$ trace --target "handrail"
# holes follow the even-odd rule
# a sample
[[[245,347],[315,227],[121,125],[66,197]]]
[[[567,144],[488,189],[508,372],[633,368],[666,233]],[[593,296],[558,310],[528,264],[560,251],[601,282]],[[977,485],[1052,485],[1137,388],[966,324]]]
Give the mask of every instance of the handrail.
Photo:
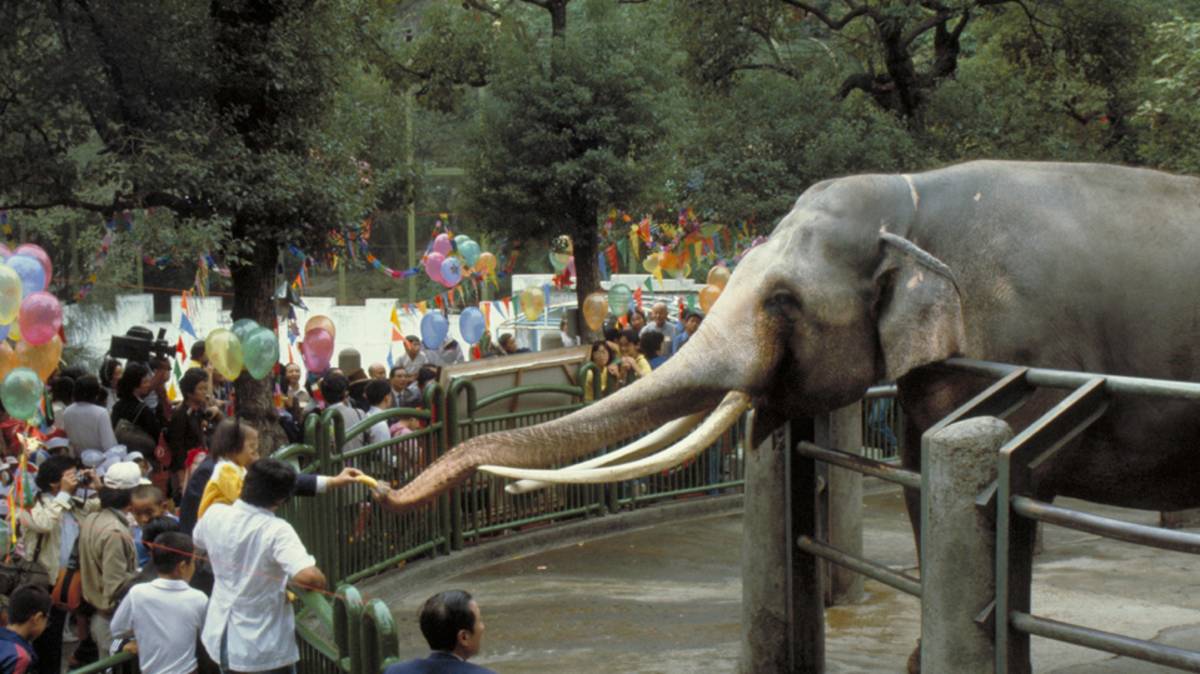
[[[137,655],[123,652],[112,655],[76,669],[69,670],[69,674],[100,674],[112,669],[114,673],[139,671]]]
[[[1155,547],[1160,549],[1200,555],[1200,534],[1165,529],[1132,523],[1053,505],[1024,496],[1014,495],[1011,500],[1013,510],[1023,516],[1048,523],[1131,543]]]
[[[1031,385],[1054,388],[1076,388],[1099,376],[1105,379],[1105,390],[1114,394],[1173,398],[1187,400],[1200,400],[1200,383],[1186,382],[1099,373],[1087,373],[1045,368],[1027,368],[1026,379]],[[1011,364],[960,358],[952,358],[937,366],[972,373],[995,377],[1001,377],[1021,367]]]
[[[484,397],[478,400],[475,409],[480,409],[515,396],[552,393],[568,395],[574,397],[582,397],[582,386],[543,384],[533,384],[513,387]]]

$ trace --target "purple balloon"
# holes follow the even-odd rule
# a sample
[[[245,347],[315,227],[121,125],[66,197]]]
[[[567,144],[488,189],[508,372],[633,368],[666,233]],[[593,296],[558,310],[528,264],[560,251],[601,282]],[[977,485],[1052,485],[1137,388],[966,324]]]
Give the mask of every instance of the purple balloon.
[[[301,350],[306,369],[311,372],[323,372],[328,369],[334,350],[334,340],[331,334],[323,328],[314,328],[306,333]]]
[[[443,260],[440,267],[441,284],[447,287],[453,287],[458,284],[462,276],[462,265],[458,258],[451,257]]]
[[[452,249],[452,240],[447,234],[443,233],[438,235],[435,239],[432,247],[432,251],[441,255],[444,257],[449,254]]]
[[[14,255],[8,259],[8,264],[18,275],[21,280],[22,297],[26,298],[36,292],[44,290],[46,286],[46,280],[44,269],[39,261],[26,255]]]
[[[50,258],[43,248],[35,244],[26,243],[19,246],[12,253],[16,255],[24,255],[32,258],[38,261],[43,268],[46,286],[52,278],[52,263]],[[0,251],[1,254],[6,251]]]
[[[21,302],[18,318],[22,338],[31,345],[40,345],[50,341],[60,330],[62,326],[62,309],[60,303],[54,295],[40,290],[31,294]]]

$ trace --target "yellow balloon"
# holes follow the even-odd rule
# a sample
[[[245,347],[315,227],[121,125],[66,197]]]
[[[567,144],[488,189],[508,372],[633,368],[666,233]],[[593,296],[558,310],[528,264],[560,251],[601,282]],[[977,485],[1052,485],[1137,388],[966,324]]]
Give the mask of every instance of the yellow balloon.
[[[658,253],[653,253],[646,258],[643,262],[644,269],[649,273],[653,274],[658,271],[661,265],[661,255]]]
[[[19,313],[19,308],[22,301],[22,287],[19,274],[6,264],[0,264],[0,325],[12,323]]]
[[[701,309],[704,313],[708,313],[722,292],[722,288],[709,284],[699,292],[699,302]]]
[[[216,370],[229,381],[236,380],[243,368],[243,356],[241,343],[237,336],[230,330],[223,328],[218,328],[209,333],[205,341],[205,354]]]
[[[63,348],[62,340],[56,334],[50,341],[35,346],[23,341],[18,342],[15,352],[16,365],[34,370],[43,381],[47,380],[53,373],[58,366]]]
[[[7,336],[8,339],[18,343],[23,341],[19,325],[19,321],[13,321],[10,325],[10,329]]]
[[[521,304],[522,310],[526,318],[531,321],[537,320],[542,314],[545,307],[544,295],[541,288],[529,287],[522,291],[521,296]]]
[[[731,274],[728,268],[719,265],[711,268],[707,277],[707,284],[718,287],[723,289],[726,285]]]
[[[5,340],[0,340],[0,382],[13,369],[18,366],[17,357],[12,347]],[[56,335],[51,341],[58,339]]]
[[[595,292],[588,295],[585,299],[582,310],[586,325],[593,331],[599,331],[603,326],[604,321],[609,312],[609,307],[607,293],[603,292]]]
[[[672,276],[677,279],[681,279],[691,276],[692,270],[690,263],[685,260],[683,263],[682,267],[677,269],[672,272]]]
[[[491,252],[482,252],[476,262],[475,268],[486,275],[490,275],[495,271],[497,263],[496,257]]]

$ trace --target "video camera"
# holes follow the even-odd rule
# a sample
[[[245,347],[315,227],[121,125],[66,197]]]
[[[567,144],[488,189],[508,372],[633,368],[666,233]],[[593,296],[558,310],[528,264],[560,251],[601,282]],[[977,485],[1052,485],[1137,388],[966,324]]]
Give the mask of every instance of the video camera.
[[[135,326],[130,328],[124,336],[112,335],[109,352],[112,357],[141,362],[148,362],[151,354],[169,358],[172,352],[172,348],[165,340],[166,328],[160,328],[156,340],[150,329],[142,326]]]

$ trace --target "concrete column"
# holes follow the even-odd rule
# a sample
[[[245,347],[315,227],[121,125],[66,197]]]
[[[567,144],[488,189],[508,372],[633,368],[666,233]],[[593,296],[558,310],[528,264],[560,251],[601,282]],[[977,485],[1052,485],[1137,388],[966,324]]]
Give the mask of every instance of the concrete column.
[[[921,541],[922,605],[921,669],[926,672],[991,673],[994,667],[994,641],[992,631],[974,621],[995,598],[995,524],[992,516],[976,509],[976,498],[997,476],[997,452],[1014,435],[1008,424],[994,417],[977,417],[955,423],[925,438],[922,456]]]
[[[827,535],[829,544],[851,554],[861,557],[863,553],[862,504],[862,474],[830,465],[826,491]],[[862,405],[857,402],[816,419],[816,435],[815,444],[856,454],[862,454]],[[854,603],[863,598],[863,576],[835,564],[827,564],[827,580],[830,591],[830,605]]]

